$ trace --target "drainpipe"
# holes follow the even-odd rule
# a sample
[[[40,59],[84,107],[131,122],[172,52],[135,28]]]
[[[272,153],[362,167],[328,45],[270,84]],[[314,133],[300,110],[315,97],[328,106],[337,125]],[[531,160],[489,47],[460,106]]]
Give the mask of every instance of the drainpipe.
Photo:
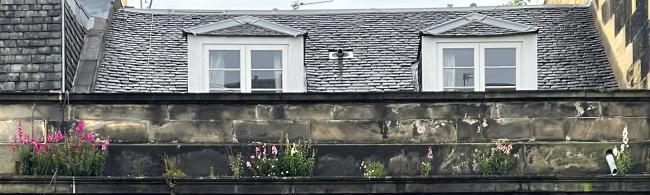
[[[60,14],[61,20],[61,34],[62,32],[61,39],[61,78],[61,93],[65,93],[66,89],[66,85],[65,80],[66,76],[65,51],[65,1],[67,0],[61,0],[61,16]]]

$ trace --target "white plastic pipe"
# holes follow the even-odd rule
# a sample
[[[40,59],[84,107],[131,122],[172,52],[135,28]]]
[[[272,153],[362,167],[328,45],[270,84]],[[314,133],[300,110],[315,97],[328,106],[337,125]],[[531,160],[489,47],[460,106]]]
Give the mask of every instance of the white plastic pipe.
[[[612,151],[611,149],[606,151],[606,160],[610,169],[610,172],[612,176],[616,176],[617,174],[617,168],[615,162],[614,156]]]

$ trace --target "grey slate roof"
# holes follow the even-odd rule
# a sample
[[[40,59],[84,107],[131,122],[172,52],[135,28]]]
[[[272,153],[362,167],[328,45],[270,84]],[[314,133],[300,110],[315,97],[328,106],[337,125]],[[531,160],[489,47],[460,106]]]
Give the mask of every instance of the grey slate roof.
[[[246,15],[250,15],[293,28],[307,31],[305,42],[305,58],[308,92],[373,91],[412,91],[418,88],[413,69],[419,62],[420,30],[472,13],[478,13],[539,28],[538,33],[538,81],[540,89],[614,89],[617,85],[588,7],[553,7],[528,7],[488,9],[415,9],[336,11],[255,11],[211,12],[183,13],[163,10],[155,11],[122,10],[116,12],[106,38],[104,56],[96,83],[95,92],[187,92],[187,45],[182,30]],[[328,60],[328,49],[347,48],[353,49],[356,58],[344,60],[341,67],[336,60]]]
[[[65,6],[65,15],[64,13],[65,20],[65,64],[66,65],[65,72],[65,85],[66,90],[71,91],[72,85],[77,72],[77,68],[80,58],[84,43],[84,38],[88,31],[83,24],[82,18],[87,20],[88,17],[83,9],[79,5],[75,0],[66,0]],[[74,12],[78,12],[75,14]]]
[[[509,29],[492,26],[485,24],[477,22],[473,22],[468,24],[467,24],[457,28],[441,33],[438,35],[455,36],[472,36],[493,35],[502,35],[519,34],[519,32]]]
[[[212,31],[203,34],[209,35],[220,36],[239,36],[243,35],[248,36],[288,36],[288,35],[280,32],[274,31],[264,28],[256,26],[249,24],[243,24],[243,25]]]
[[[0,1],[0,91],[55,91],[60,90],[61,86],[62,71],[61,46],[61,7],[60,0],[14,0],[10,1]]]

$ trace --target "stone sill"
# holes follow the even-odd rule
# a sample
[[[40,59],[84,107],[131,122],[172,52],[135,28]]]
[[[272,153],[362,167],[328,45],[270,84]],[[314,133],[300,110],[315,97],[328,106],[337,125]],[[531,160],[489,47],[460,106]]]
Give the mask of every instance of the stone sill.
[[[346,92],[324,93],[296,93],[262,94],[211,93],[80,93],[74,93],[66,95],[59,93],[41,93],[37,92],[13,93],[0,93],[0,100],[4,103],[27,102],[44,102],[61,103],[64,99],[74,104],[101,104],[114,103],[131,104],[154,103],[178,103],[182,104],[209,103],[242,103],[246,104],[253,103],[338,103],[343,102],[347,103],[396,102],[488,102],[515,101],[622,101],[626,100],[633,101],[650,100],[650,90],[616,90],[610,91],[588,90],[536,90],[534,91],[465,92]]]
[[[180,194],[325,194],[368,194],[391,193],[539,193],[570,193],[591,192],[610,193],[614,192],[635,193],[650,193],[650,175],[629,175],[621,176],[599,175],[577,176],[469,176],[396,177],[376,178],[344,177],[304,177],[282,178],[235,178],[231,177],[209,178],[185,178],[175,180],[174,192]],[[94,194],[116,193],[133,194],[170,194],[170,188],[163,177],[81,177],[59,176],[55,178],[47,176],[0,176],[0,194],[33,193],[71,193]]]

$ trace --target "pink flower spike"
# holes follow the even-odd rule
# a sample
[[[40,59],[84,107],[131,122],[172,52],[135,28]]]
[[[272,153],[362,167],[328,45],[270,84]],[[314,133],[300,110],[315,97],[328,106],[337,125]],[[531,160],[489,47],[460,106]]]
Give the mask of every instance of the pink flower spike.
[[[85,126],[83,120],[79,120],[77,123],[76,130],[78,132],[83,132],[85,128]]]
[[[47,136],[46,142],[49,143],[50,143],[54,141],[54,135],[50,134]]]
[[[274,155],[277,155],[278,153],[278,151],[276,145],[272,145],[271,150],[272,150],[272,154]]]
[[[56,141],[59,142],[63,139],[63,136],[61,131],[57,131],[56,134]]]
[[[430,146],[428,149],[427,158],[432,159],[433,157],[432,149]]]
[[[105,138],[101,146],[101,150],[104,151],[106,151],[110,141],[108,138]]]
[[[250,161],[247,161],[246,164],[247,167],[251,168],[252,166]]]
[[[93,135],[91,134],[87,134],[86,139],[87,137],[87,140],[92,142],[93,140]]]

